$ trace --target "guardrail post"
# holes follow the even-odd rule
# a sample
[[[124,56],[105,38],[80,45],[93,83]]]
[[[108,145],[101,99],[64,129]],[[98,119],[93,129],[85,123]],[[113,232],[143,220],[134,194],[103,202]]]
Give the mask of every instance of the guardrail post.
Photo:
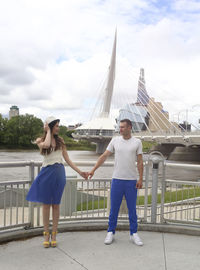
[[[149,162],[145,162],[145,192],[144,207],[144,221],[147,222],[147,217],[148,201],[148,195],[149,179],[149,163],[151,162],[147,161]]]
[[[34,207],[32,202],[29,202],[28,215],[29,213],[29,221],[30,227],[34,227]],[[29,169],[29,173],[30,187],[31,185],[34,180],[34,161],[30,161]]]
[[[163,168],[162,177],[161,190],[162,188],[161,193],[161,215],[160,222],[163,223],[164,223],[164,206],[165,200],[166,184],[166,174],[165,176],[166,168],[166,164],[164,163],[164,159],[162,163]]]
[[[159,167],[159,163],[164,161],[164,157],[158,152],[152,152],[150,158],[153,164],[152,173],[152,197],[151,214],[151,222],[155,224],[157,220],[157,204],[158,186],[158,177]],[[158,155],[153,155],[152,157],[152,154],[160,154]]]

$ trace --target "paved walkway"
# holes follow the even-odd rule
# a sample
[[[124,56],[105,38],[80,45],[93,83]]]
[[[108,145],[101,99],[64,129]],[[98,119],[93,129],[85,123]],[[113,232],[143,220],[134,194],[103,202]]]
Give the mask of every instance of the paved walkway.
[[[128,231],[117,231],[114,243],[108,246],[104,245],[103,243],[106,232],[102,231],[92,232],[70,232],[58,234],[59,247],[55,248],[44,249],[41,245],[42,237],[37,237],[23,241],[17,241],[8,243],[0,246],[0,263],[1,269],[8,270],[58,270],[80,270],[84,269],[93,270],[165,270],[200,270],[200,237],[165,233],[146,232],[142,231],[139,233],[144,242],[144,247],[139,247],[129,242],[129,235]]]

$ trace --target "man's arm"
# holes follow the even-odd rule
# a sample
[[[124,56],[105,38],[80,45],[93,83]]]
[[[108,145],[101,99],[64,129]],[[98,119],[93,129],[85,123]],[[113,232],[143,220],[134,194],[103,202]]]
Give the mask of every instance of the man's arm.
[[[139,174],[139,179],[136,184],[136,188],[140,188],[138,189],[142,188],[143,176],[143,161],[142,154],[138,154],[140,155],[137,155],[137,166]]]
[[[98,158],[98,159],[94,167],[89,173],[89,178],[91,179],[93,177],[94,173],[104,162],[107,158],[109,156],[113,153],[107,150]]]

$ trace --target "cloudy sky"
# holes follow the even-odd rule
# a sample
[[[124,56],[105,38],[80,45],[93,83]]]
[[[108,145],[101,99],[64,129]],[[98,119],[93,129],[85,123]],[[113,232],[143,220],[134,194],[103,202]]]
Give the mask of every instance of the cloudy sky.
[[[0,113],[6,116],[11,105],[18,105],[21,114],[30,113],[44,120],[48,115],[54,115],[62,119],[61,123],[65,125],[88,121],[97,105],[98,97],[103,96],[101,92],[108,68],[112,49],[115,29],[117,26],[117,69],[112,109],[116,110],[128,101],[136,101],[138,75],[141,67],[145,69],[146,88],[149,94],[164,105],[164,109],[169,111],[171,119],[177,119],[178,115],[184,119],[187,107],[189,117],[200,117],[200,59],[200,0],[83,0],[0,0]]]

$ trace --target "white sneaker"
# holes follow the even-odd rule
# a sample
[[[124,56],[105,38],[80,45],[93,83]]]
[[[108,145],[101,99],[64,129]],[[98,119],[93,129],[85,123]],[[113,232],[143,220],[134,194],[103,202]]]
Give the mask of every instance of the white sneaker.
[[[113,232],[108,232],[104,241],[104,244],[108,245],[112,243],[114,239],[114,235]]]
[[[139,246],[142,246],[143,244],[143,243],[138,234],[136,233],[132,233],[134,234],[130,236],[130,241],[134,243]]]

